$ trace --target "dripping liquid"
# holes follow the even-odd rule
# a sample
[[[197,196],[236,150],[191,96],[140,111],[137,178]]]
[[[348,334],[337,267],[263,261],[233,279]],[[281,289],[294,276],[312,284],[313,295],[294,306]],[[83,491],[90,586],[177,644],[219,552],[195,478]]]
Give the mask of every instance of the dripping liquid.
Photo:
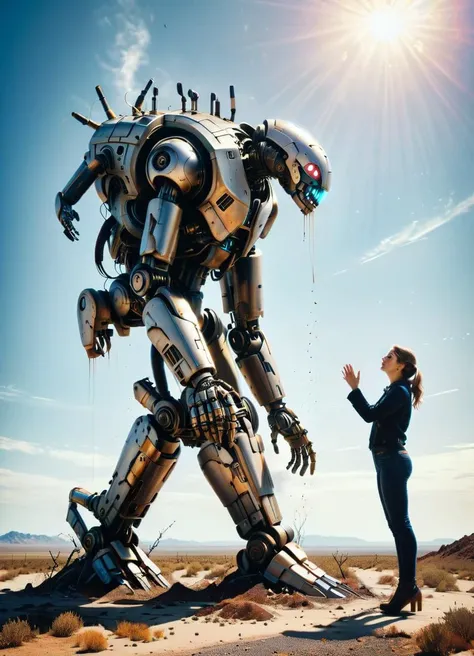
[[[304,220],[303,233],[303,242],[306,242],[306,237],[308,234],[308,244],[311,264],[312,274],[312,281],[314,285],[315,279],[315,270],[314,261],[315,241],[314,218],[314,212],[312,212],[307,215],[302,216]]]

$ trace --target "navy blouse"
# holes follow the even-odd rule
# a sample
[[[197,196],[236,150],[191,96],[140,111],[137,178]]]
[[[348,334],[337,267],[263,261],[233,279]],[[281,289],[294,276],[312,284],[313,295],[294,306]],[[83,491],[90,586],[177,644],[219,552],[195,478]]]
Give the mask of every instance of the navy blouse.
[[[373,422],[369,440],[369,450],[378,447],[382,447],[395,450],[404,447],[407,439],[406,434],[411,418],[412,404],[412,396],[410,382],[404,379],[400,379],[386,387],[382,396],[373,406],[369,404],[359,388],[353,390],[346,396],[360,416],[368,423]]]

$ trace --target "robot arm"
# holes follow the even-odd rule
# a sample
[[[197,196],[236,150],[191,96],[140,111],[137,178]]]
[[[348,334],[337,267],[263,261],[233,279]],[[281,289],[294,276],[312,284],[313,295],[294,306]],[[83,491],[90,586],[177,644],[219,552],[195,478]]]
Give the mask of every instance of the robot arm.
[[[144,310],[143,319],[149,338],[178,382],[185,387],[183,396],[190,413],[191,425],[197,436],[213,442],[222,443],[225,436],[231,446],[236,435],[238,410],[235,401],[236,393],[228,384],[215,378],[216,369],[207,345],[198,324],[198,319],[187,299],[168,287],[162,286],[157,293],[147,304]]]
[[[252,250],[248,256],[238,260],[233,268],[221,281],[221,287],[225,312],[232,312],[235,325],[229,335],[229,342],[237,357],[236,361],[255,398],[267,410],[272,442],[275,450],[278,454],[277,438],[279,434],[283,435],[290,445],[292,453],[287,469],[291,467],[294,474],[302,465],[300,474],[304,475],[309,465],[311,474],[315,471],[316,456],[307,437],[307,432],[300,423],[295,413],[287,407],[283,399],[285,394],[268,341],[259,325],[259,317],[263,316],[261,261],[261,252]]]
[[[106,163],[105,158],[99,157],[88,162],[84,160],[62,191],[57,194],[55,204],[56,214],[61,224],[64,228],[64,233],[69,240],[73,241],[78,240],[79,233],[73,224],[74,220],[79,221],[79,214],[73,210],[72,206],[77,203],[98,177],[105,171]]]
[[[149,338],[178,382],[185,387],[184,398],[190,413],[191,424],[196,434],[201,438],[219,443],[226,437],[231,444],[237,429],[237,408],[234,401],[232,388],[224,382],[215,378],[216,370],[212,357],[199,326],[199,321],[189,300],[169,287],[168,269],[175,257],[182,214],[181,203],[183,196],[191,197],[200,190],[204,173],[204,167],[195,149],[184,139],[173,138],[164,140],[155,145],[148,157],[146,168],[148,181],[157,191],[157,197],[149,201],[140,249],[141,262],[136,265],[130,275],[131,287],[136,294],[148,300],[143,312],[143,319]]]
[[[89,289],[83,290],[78,298],[77,316],[81,340],[90,360],[106,354],[111,348],[111,337],[114,331],[108,326],[113,324],[120,336],[128,336],[130,332],[130,327],[142,325],[141,313],[144,306],[144,301],[136,296],[130,288],[127,274],[123,274],[113,281],[109,291]]]

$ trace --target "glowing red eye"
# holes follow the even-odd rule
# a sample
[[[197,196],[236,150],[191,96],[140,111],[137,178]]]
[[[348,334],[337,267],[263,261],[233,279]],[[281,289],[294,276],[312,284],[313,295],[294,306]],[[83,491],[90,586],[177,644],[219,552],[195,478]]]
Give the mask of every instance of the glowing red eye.
[[[315,164],[309,163],[304,168],[307,173],[313,178],[318,180],[321,176],[321,174],[319,168]]]

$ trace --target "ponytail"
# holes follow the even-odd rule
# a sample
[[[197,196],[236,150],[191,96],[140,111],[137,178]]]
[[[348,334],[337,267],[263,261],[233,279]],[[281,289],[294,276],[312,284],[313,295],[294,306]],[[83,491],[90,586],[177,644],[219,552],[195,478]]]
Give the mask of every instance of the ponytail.
[[[411,382],[411,387],[413,395],[413,406],[416,410],[422,402],[423,392],[423,388],[422,383],[423,377],[421,372],[417,371],[414,378]]]
[[[392,348],[397,358],[397,361],[403,364],[402,376],[410,383],[411,389],[413,396],[413,406],[416,410],[422,402],[423,392],[423,388],[422,384],[423,378],[421,371],[418,370],[415,355],[412,350],[395,344]]]

